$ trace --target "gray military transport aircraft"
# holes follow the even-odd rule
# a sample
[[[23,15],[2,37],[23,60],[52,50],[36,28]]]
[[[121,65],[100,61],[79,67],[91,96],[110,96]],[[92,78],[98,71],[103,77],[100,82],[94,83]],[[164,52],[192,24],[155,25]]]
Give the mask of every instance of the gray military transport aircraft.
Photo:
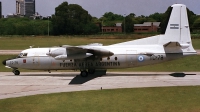
[[[192,45],[190,32],[189,28],[188,19],[186,8],[186,6],[182,4],[175,4],[171,6],[173,7],[166,31],[164,35],[159,35],[146,38],[105,46],[101,44],[97,43],[86,45],[76,46],[64,45],[60,47],[40,48],[33,48],[27,49],[21,52],[16,58],[12,59],[4,60],[2,63],[8,68],[13,69],[13,74],[17,75],[21,74],[18,68],[35,70],[43,70],[47,71],[56,70],[79,70],[81,71],[80,75],[87,78],[88,74],[94,74],[96,69],[104,69],[102,70],[111,69],[128,68],[160,63],[188,56],[197,54]]]

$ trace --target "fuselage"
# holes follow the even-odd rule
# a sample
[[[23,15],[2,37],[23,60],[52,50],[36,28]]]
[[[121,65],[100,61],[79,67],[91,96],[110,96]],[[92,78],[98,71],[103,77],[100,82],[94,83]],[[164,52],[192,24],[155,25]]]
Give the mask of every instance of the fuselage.
[[[100,49],[105,49],[110,51],[114,53],[114,55],[107,57],[99,57],[79,59],[57,60],[53,57],[46,55],[49,51],[49,49],[54,50],[59,49],[62,47],[48,48],[33,48],[22,51],[17,58],[9,60],[6,61],[6,66],[13,68],[31,69],[34,70],[58,70],[79,69],[110,69],[123,68],[127,68],[141,66],[163,62],[187,56],[188,55],[181,52],[177,53],[165,53],[165,48],[161,45],[148,45],[144,46],[136,45],[128,45],[126,46],[93,46]]]

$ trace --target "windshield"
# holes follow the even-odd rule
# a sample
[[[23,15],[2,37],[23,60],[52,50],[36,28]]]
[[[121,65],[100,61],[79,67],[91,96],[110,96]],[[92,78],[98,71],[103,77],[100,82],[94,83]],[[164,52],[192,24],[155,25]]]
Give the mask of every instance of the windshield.
[[[20,53],[18,56],[18,58],[25,57],[27,57],[28,53]]]

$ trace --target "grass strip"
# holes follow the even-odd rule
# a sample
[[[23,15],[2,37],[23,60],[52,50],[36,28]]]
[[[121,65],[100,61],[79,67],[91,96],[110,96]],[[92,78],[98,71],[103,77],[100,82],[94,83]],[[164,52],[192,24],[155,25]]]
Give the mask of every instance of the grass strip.
[[[143,38],[143,36],[137,34],[135,38],[134,36],[136,35],[132,35],[133,37],[129,36],[125,36],[121,37],[114,35],[111,36],[98,36],[90,37],[92,36],[86,37],[82,37],[76,36],[70,37],[49,37],[45,36],[33,37],[1,37],[0,40],[0,49],[3,50],[19,50],[28,49],[30,45],[31,46],[38,48],[39,47],[48,47],[66,45],[71,45],[75,46],[80,45],[84,45],[92,43],[101,43],[105,45],[109,45],[122,42],[128,41],[140,38]],[[192,41],[195,49],[200,49],[200,39],[193,39]]]
[[[25,97],[6,99],[0,100],[0,111],[5,112],[56,112],[54,111],[61,112],[86,112],[90,111],[95,112],[100,112],[104,111],[108,112],[113,111],[124,111],[128,112],[132,111],[137,112],[199,112],[200,108],[200,86],[193,86],[191,87],[172,87],[150,88],[127,89],[105,90],[88,91],[78,92],[62,93],[43,95],[38,95]]]

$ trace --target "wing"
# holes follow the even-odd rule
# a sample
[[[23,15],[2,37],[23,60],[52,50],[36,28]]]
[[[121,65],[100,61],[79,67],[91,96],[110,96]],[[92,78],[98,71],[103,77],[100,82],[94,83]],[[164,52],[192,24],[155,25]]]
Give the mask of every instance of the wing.
[[[55,59],[60,60],[78,59],[82,59],[90,57],[94,57],[98,58],[111,56],[115,53],[113,53],[108,50],[98,47],[98,46],[102,46],[102,44],[89,44],[91,45],[79,46],[73,46],[65,45],[60,48],[61,49],[63,50],[56,50],[61,52],[57,53],[59,55],[55,55],[56,54],[53,50],[51,53],[52,54],[54,54],[54,56]]]
[[[115,54],[110,51],[102,48],[89,46],[78,46],[76,47],[67,47],[66,50],[68,55],[73,55],[84,54],[89,53],[93,55],[93,56],[100,57],[104,57],[113,56],[111,55]]]

